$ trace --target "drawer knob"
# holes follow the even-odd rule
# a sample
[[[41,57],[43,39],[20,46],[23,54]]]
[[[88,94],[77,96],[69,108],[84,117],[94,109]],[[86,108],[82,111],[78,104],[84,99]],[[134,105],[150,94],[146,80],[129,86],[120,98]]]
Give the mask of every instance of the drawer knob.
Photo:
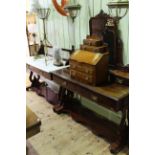
[[[65,81],[61,84],[64,86],[68,85],[67,84],[67,82]]]
[[[89,71],[88,69],[85,70],[87,74]]]
[[[97,96],[92,96],[92,99],[95,101],[97,101],[98,97],[97,99]]]
[[[76,75],[75,72],[71,72],[71,73],[74,77]]]
[[[85,80],[88,80],[90,78],[86,77],[85,76]]]

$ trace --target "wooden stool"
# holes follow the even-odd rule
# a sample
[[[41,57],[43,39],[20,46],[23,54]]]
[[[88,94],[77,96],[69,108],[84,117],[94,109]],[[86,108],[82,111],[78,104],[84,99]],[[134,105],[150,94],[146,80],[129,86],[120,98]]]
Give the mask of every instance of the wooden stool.
[[[34,112],[32,112],[30,108],[26,106],[26,138],[28,138],[40,132],[40,128],[41,122],[39,118],[38,118]]]

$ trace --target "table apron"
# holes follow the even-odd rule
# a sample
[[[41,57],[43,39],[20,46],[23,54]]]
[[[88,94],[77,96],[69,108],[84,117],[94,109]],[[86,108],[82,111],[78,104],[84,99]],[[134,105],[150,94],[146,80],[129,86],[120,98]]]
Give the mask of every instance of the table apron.
[[[59,77],[55,75],[53,75],[53,80],[61,86],[75,93],[79,94],[84,97],[93,101],[100,105],[105,107],[111,110],[116,112],[120,110],[122,110],[123,103],[113,100],[107,97],[96,93],[84,87],[82,87],[77,84],[70,81],[68,81]]]
[[[54,79],[53,78],[51,73],[48,73],[39,69],[28,64],[27,63],[27,68],[33,72],[37,73],[38,75],[42,76],[47,79],[50,80]]]

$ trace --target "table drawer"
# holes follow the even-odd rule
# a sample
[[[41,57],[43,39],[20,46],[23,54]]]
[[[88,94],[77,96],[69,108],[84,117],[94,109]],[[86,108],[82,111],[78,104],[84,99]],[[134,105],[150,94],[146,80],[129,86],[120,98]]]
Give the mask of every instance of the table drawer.
[[[38,69],[29,65],[27,65],[27,68],[33,72],[34,72],[39,75],[45,77],[47,79],[52,80],[52,78],[51,74],[40,70],[41,69]]]
[[[43,75],[43,72],[39,69],[36,68],[29,65],[28,67],[30,71],[31,70],[33,72],[34,72],[41,76]]]
[[[53,78],[54,82],[55,82],[61,86],[64,87],[68,86],[67,85],[67,81],[64,80],[54,75],[53,74]]]
[[[55,82],[61,86],[71,91],[78,92],[79,92],[79,87],[72,83],[67,81],[67,80],[62,79],[54,75],[53,74],[53,78],[54,82]]]
[[[99,95],[92,92],[89,92],[85,90],[83,90],[82,92],[81,90],[81,95],[94,102],[109,109],[113,111],[117,111],[121,110],[121,106],[120,103],[118,103],[114,101],[109,98],[102,96]]]
[[[42,72],[42,76],[46,78],[47,79],[51,80],[52,79],[51,74],[46,72]]]
[[[71,61],[70,59],[70,69],[79,71],[90,75],[94,75],[95,73],[95,67],[84,63],[80,63],[75,61]]]

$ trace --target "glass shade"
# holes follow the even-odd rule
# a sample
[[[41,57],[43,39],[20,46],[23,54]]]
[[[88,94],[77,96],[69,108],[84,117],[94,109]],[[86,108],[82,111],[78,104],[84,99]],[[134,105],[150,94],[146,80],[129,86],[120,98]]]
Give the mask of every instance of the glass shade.
[[[122,18],[127,14],[128,10],[129,2],[127,1],[112,1],[108,3],[107,6],[108,6],[110,15],[114,15],[114,17],[116,20],[120,20]],[[123,9],[123,14],[122,12]]]
[[[50,9],[48,8],[39,8],[41,9],[37,9],[38,15],[39,18],[42,19],[47,19],[50,13]]]
[[[67,11],[65,12],[68,12],[70,17],[74,20],[77,16],[81,7],[81,5],[77,4],[75,5],[67,5],[63,8]]]

